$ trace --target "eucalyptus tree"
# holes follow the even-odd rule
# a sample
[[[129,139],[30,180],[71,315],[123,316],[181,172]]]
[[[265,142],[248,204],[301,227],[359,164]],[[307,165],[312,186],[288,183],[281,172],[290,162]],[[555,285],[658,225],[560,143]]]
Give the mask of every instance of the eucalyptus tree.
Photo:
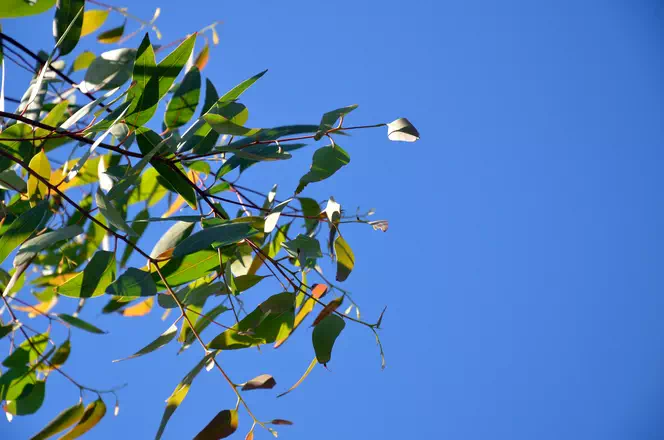
[[[211,78],[201,76],[213,46],[219,42],[215,23],[167,44],[152,44],[163,37],[156,24],[159,8],[151,20],[143,20],[120,8],[88,0],[4,0],[0,5],[0,19],[31,20],[25,16],[52,13],[54,39],[48,52],[38,51],[0,32],[2,80],[0,95],[0,264],[0,291],[0,338],[6,353],[0,371],[0,399],[8,419],[35,413],[43,404],[49,377],[59,374],[81,391],[79,402],[62,402],[63,411],[32,438],[78,438],[106,416],[109,405],[117,416],[119,389],[98,389],[82,384],[66,371],[74,331],[105,334],[89,317],[88,309],[126,317],[142,316],[162,308],[167,329],[155,329],[153,341],[137,335],[134,342],[144,347],[124,359],[144,356],[170,343],[199,351],[200,359],[170,395],[155,437],[161,437],[171,416],[185,398],[197,375],[205,368],[216,369],[238,398],[202,428],[196,439],[221,439],[238,430],[238,411],[246,411],[254,424],[245,428],[247,440],[260,428],[276,435],[275,426],[291,424],[287,420],[259,418],[251,409],[246,391],[274,388],[276,380],[268,373],[249,380],[230,377],[215,357],[221,352],[264,346],[280,347],[309,319],[312,345],[312,360],[301,379],[284,394],[298,386],[316,365],[331,363],[335,341],[347,325],[363,326],[375,338],[384,367],[383,351],[378,332],[384,313],[374,313],[375,320],[364,321],[350,292],[342,286],[354,269],[355,258],[344,229],[356,226],[386,232],[388,221],[371,219],[372,212],[348,212],[333,198],[321,201],[306,193],[350,163],[350,155],[337,141],[354,130],[383,127],[390,140],[414,142],[420,135],[407,119],[372,125],[351,125],[352,105],[325,113],[317,124],[248,128],[248,108],[241,102],[242,94],[267,73],[261,71],[220,95]],[[314,149],[310,168],[293,182],[294,192],[278,195],[276,186],[265,193],[238,183],[248,167],[264,167]],[[14,71],[31,71],[32,80],[21,98],[5,94]],[[95,39],[101,51],[76,50],[80,39]],[[337,269],[333,280],[322,272],[320,264],[329,259]],[[105,20],[116,13],[124,17],[124,25],[108,28]],[[243,295],[249,288],[265,294],[255,305]],[[160,231],[154,244],[141,239],[151,228]],[[67,338],[56,340],[54,327],[65,327]]]

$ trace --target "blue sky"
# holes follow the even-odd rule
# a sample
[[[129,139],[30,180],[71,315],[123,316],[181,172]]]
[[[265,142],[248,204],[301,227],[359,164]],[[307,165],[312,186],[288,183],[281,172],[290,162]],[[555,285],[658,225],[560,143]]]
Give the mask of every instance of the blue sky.
[[[373,337],[366,329],[348,326],[339,340],[328,372],[318,367],[296,392],[277,400],[274,392],[253,391],[246,396],[261,418],[290,418],[296,425],[279,429],[281,439],[383,438],[500,439],[653,439],[662,437],[661,413],[664,396],[664,282],[663,259],[664,63],[662,56],[664,8],[660,1],[489,1],[271,1],[235,2],[192,0],[184,2],[149,0],[131,5],[131,12],[148,18],[156,5],[163,8],[158,22],[166,42],[221,19],[220,42],[204,72],[221,91],[268,67],[270,71],[246,96],[252,127],[317,122],[323,112],[354,103],[361,105],[348,119],[357,124],[386,122],[406,115],[418,128],[423,138],[416,144],[389,143],[383,129],[355,133],[339,142],[351,154],[351,164],[328,181],[312,186],[309,194],[321,199],[333,194],[347,209],[375,207],[378,217],[390,219],[390,231],[384,234],[359,226],[346,229],[358,263],[347,283],[369,320],[388,304],[382,332],[388,367],[382,372]],[[110,364],[110,360],[128,355],[169,327],[155,313],[143,319],[123,320],[101,315],[96,323],[113,331],[105,336],[73,335],[74,351],[66,369],[83,382],[101,387],[130,382],[122,392],[119,418],[108,417],[86,439],[152,438],[170,392],[201,355],[195,347],[177,358],[174,346],[126,363]],[[264,372],[275,375],[279,392],[295,382],[313,356],[307,329],[278,351],[221,354],[221,362],[238,382]],[[190,438],[220,410],[234,406],[234,397],[217,373],[200,374],[185,402],[170,421],[165,439]],[[77,397],[77,391],[54,375],[49,381],[46,404],[37,416],[0,423],[2,438],[25,438]],[[267,191],[275,182],[289,192],[309,165],[313,149],[301,150],[293,160],[248,174],[244,183]],[[3,22],[4,31],[33,48],[50,49],[50,13],[30,20]],[[239,439],[249,427],[248,417],[241,416]]]

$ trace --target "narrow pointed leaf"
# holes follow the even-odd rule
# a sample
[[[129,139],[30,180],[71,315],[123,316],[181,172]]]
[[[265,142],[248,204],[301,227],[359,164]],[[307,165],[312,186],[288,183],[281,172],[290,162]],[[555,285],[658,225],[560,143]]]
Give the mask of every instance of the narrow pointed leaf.
[[[200,431],[194,438],[194,440],[216,440],[228,437],[231,435],[237,430],[239,421],[237,410],[223,410],[216,415],[203,430]]]
[[[89,431],[97,425],[105,415],[107,411],[106,405],[102,399],[100,398],[87,405],[82,417],[78,423],[74,428],[59,439],[60,440],[72,440],[80,437]]]
[[[14,259],[13,266],[17,267],[29,261],[33,258],[40,252],[58,242],[65,240],[69,240],[83,233],[83,229],[77,225],[69,226],[50,232],[45,233],[30,239],[24,242],[19,249]]]
[[[105,334],[108,333],[91,324],[77,317],[62,313],[57,315],[60,319],[73,326],[80,329],[91,333],[98,334]]]
[[[53,27],[55,40],[57,41],[64,37],[59,46],[60,55],[65,55],[71,52],[76,46],[81,35],[84,15],[82,11],[84,7],[85,0],[58,0],[56,8],[54,23]],[[71,27],[65,36],[65,31],[71,26]]]
[[[95,198],[98,207],[102,215],[107,219],[110,224],[132,236],[137,236],[136,232],[130,227],[117,209],[107,197],[101,189],[97,189]]]
[[[78,422],[82,418],[84,411],[84,407],[82,403],[79,403],[68,408],[59,414],[45,427],[31,438],[31,440],[42,440],[47,439],[56,434],[63,431]]]
[[[32,235],[43,222],[48,212],[48,202],[42,202],[20,215],[9,227],[0,237],[0,263],[25,240]]]
[[[83,270],[61,284],[54,286],[54,291],[61,295],[78,298],[86,298],[95,297],[103,294],[108,286],[115,280],[116,270],[115,253],[107,251],[97,251]]]
[[[172,256],[178,257],[214,247],[220,247],[236,243],[254,234],[255,230],[248,223],[227,223],[222,225],[206,228],[193,234],[185,239],[176,246]]]
[[[167,128],[172,129],[180,127],[188,122],[194,114],[199,101],[201,84],[201,76],[198,68],[194,66],[187,72],[171,100],[168,104],[164,118],[164,122]]]
[[[334,242],[334,247],[337,260],[337,269],[336,280],[342,282],[346,280],[354,267],[355,261],[354,255],[350,247],[343,237],[339,235]]]
[[[307,369],[297,382],[290,388],[285,392],[278,395],[277,397],[282,397],[297,388],[306,378],[317,364],[318,363],[316,358],[314,358],[311,362]]]
[[[166,345],[170,342],[176,337],[178,328],[176,324],[173,324],[163,333],[153,341],[132,355],[128,357],[120,359],[115,360],[112,362],[118,362],[135,358],[152,352]]]
[[[97,35],[97,42],[104,44],[110,44],[118,42],[123,37],[126,24],[126,19],[122,25],[105,31]]]

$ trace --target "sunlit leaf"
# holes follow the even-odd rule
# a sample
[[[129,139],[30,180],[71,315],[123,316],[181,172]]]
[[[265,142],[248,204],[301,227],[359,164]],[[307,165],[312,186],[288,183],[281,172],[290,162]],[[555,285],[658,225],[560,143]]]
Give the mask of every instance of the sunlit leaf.
[[[311,362],[307,369],[297,382],[290,388],[285,392],[278,395],[277,397],[281,397],[289,393],[299,386],[306,378],[317,364],[318,363],[316,358],[314,358]]]
[[[85,81],[80,85],[83,90],[88,92],[105,89],[113,89],[121,86],[131,78],[132,71],[136,53],[135,49],[120,48],[102,53],[102,54],[94,59],[86,71],[85,76]]]
[[[33,414],[39,410],[44,402],[45,392],[45,380],[37,380],[36,382],[28,384],[24,387],[20,395],[16,399],[9,402],[5,407],[6,411],[14,415],[28,415]]]
[[[83,229],[77,225],[69,226],[53,231],[44,233],[35,237],[25,241],[18,250],[13,263],[15,268],[31,260],[41,251],[53,245],[58,242],[65,240],[69,240],[83,233]]]
[[[109,223],[126,233],[133,236],[137,235],[135,231],[128,225],[120,212],[112,203],[103,192],[101,189],[97,189],[95,195],[95,199],[98,207],[103,216],[107,219]]]
[[[286,207],[293,199],[291,198],[280,203],[270,210],[270,213],[266,216],[265,223],[264,231],[266,234],[272,232],[276,226],[280,216],[282,212]]]
[[[354,267],[355,259],[352,250],[343,237],[339,235],[334,242],[334,247],[337,260],[337,269],[336,280],[341,282],[346,280]]]
[[[55,5],[56,0],[40,0],[39,2],[35,1],[17,0],[3,0],[0,4],[0,18],[23,17],[43,13]]]
[[[95,297],[103,294],[108,286],[115,280],[116,270],[115,253],[107,251],[97,251],[92,258],[83,271],[76,274],[72,277],[67,278],[62,284],[55,284],[54,291],[61,295],[79,298],[84,298]]]
[[[28,340],[23,341],[12,353],[3,360],[2,365],[6,367],[20,367],[36,363],[40,358],[43,352],[45,351],[48,344],[49,338],[48,334],[44,333],[33,336]],[[6,400],[12,400],[10,397]]]
[[[115,360],[112,362],[118,362],[135,358],[152,352],[166,345],[174,339],[177,334],[177,328],[176,324],[172,324],[167,330],[154,340],[144,347],[132,355],[128,357],[120,359]]]
[[[388,133],[388,138],[393,141],[415,142],[419,139],[420,135],[417,129],[412,125],[408,119],[404,118],[400,118],[388,124],[387,123]]]
[[[277,348],[282,345],[299,326],[308,315],[312,312],[317,300],[323,297],[328,290],[328,286],[324,284],[316,284],[312,287],[311,294],[312,298],[308,298],[306,302],[302,306],[296,315],[292,331],[285,337],[275,342],[274,348]]]
[[[107,409],[104,402],[100,397],[96,400],[88,404],[80,420],[75,427],[58,440],[72,440],[80,437],[89,431],[98,424],[101,419],[105,416]]]
[[[167,128],[172,129],[180,127],[188,122],[194,114],[199,101],[201,84],[201,76],[198,68],[195,66],[188,71],[168,104],[164,118],[164,122]]]
[[[111,44],[120,41],[124,34],[126,23],[126,19],[122,25],[105,31],[97,35],[97,42],[104,44]]]
[[[343,296],[336,298],[326,305],[313,322],[312,326],[317,326],[320,322],[339,308],[343,302],[344,297]]]
[[[175,248],[172,256],[177,257],[182,256],[213,247],[217,248],[238,242],[254,234],[255,231],[250,224],[244,223],[227,223],[222,225],[206,228],[193,234],[180,242]]]
[[[52,420],[40,431],[38,433],[31,437],[31,440],[43,440],[65,430],[79,421],[82,417],[84,413],[84,407],[82,403],[79,403],[66,409],[59,414]]]
[[[197,70],[202,71],[207,64],[209,60],[209,47],[207,43],[206,43],[202,50],[199,53],[196,58],[194,62],[194,65],[199,69]]]
[[[109,10],[88,10],[84,12],[83,19],[82,28],[80,32],[80,37],[86,36],[94,32],[100,28],[106,20],[109,14]]]
[[[154,297],[150,297],[146,299],[131,306],[125,308],[121,310],[121,314],[125,317],[138,317],[147,315],[151,311],[153,307],[154,301]]]
[[[30,161],[29,166],[31,170],[48,181],[50,179],[51,171],[49,160],[43,150],[37,153]],[[45,198],[49,190],[48,185],[31,174],[28,180],[27,189],[29,197],[34,206],[35,200],[39,200]]]
[[[27,187],[26,182],[22,179],[12,170],[8,170],[0,172],[0,189],[12,190],[16,191],[20,193],[24,193],[27,191]]]
[[[0,263],[14,250],[24,241],[32,235],[40,226],[49,213],[47,202],[42,202],[20,215],[17,219],[12,222],[10,226],[0,237]]]
[[[160,440],[168,422],[175,411],[182,402],[188,393],[193,381],[214,354],[209,354],[196,364],[196,365],[181,381],[167,400],[166,399],[167,406],[162,417],[159,428],[156,435],[156,440]]]

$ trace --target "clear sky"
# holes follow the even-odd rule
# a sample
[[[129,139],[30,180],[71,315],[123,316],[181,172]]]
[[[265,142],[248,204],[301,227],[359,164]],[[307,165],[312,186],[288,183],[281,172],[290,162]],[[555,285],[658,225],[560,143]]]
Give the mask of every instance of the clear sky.
[[[340,142],[353,158],[350,165],[326,182],[312,186],[310,193],[321,199],[333,194],[347,209],[376,207],[377,217],[390,219],[390,231],[384,234],[361,226],[346,229],[356,256],[356,268],[347,283],[369,320],[388,304],[382,333],[388,368],[382,372],[373,337],[366,329],[348,326],[337,343],[328,371],[318,367],[298,390],[279,400],[274,396],[295,382],[313,357],[308,329],[277,351],[221,354],[220,361],[238,381],[266,372],[276,376],[276,390],[246,394],[259,417],[292,419],[296,425],[279,429],[281,438],[330,440],[435,438],[460,440],[659,439],[664,433],[662,414],[664,398],[664,208],[664,39],[664,5],[657,0],[553,1],[507,0],[315,1],[146,1],[113,3],[145,18],[161,5],[159,24],[166,42],[221,19],[220,40],[205,71],[221,92],[267,67],[271,71],[245,95],[252,127],[317,122],[324,111],[355,103],[361,107],[349,117],[353,123],[378,123],[406,116],[417,126],[423,138],[416,144],[389,143],[383,129],[359,132]],[[177,358],[175,345],[127,363],[113,364],[109,361],[132,353],[167,328],[157,312],[143,319],[125,320],[100,315],[98,325],[113,331],[105,337],[74,333],[74,351],[66,369],[83,382],[101,387],[130,382],[121,393],[121,415],[107,418],[86,439],[153,438],[169,393],[201,355],[195,346]],[[190,438],[221,409],[234,407],[235,399],[218,373],[201,374],[167,428],[165,439]],[[24,439],[77,397],[77,391],[57,377],[49,379],[46,403],[37,416],[0,423],[0,438]],[[312,148],[285,164],[263,166],[244,182],[267,191],[275,182],[290,190],[310,162]],[[3,22],[4,30],[33,49],[50,49],[50,13],[35,19]],[[242,438],[250,424],[243,414],[237,438]],[[96,318],[92,306],[83,317]],[[264,431],[255,438],[271,438]]]

